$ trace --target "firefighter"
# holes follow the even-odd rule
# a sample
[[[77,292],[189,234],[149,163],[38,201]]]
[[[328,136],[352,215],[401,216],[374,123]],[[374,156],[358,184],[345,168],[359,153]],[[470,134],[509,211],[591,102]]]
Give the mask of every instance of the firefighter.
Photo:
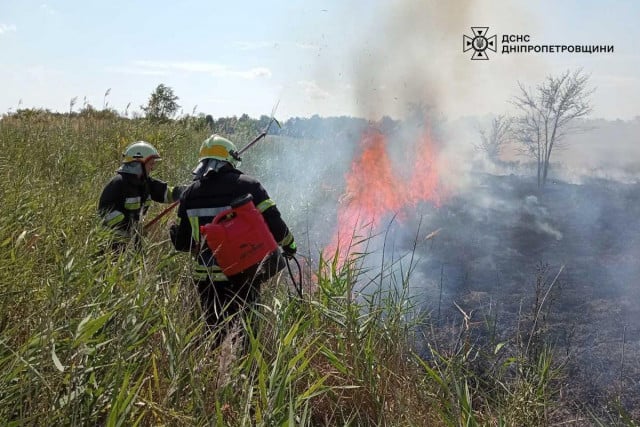
[[[144,141],[137,141],[127,147],[122,156],[122,163],[116,174],[104,188],[99,199],[98,210],[103,220],[104,225],[113,229],[116,235],[112,248],[117,251],[122,251],[133,237],[136,248],[140,247],[140,232],[138,224],[153,200],[162,203],[170,203],[179,198],[184,187],[180,186],[172,187],[163,182],[150,177],[150,174],[161,157],[154,146]]]
[[[276,251],[277,259],[272,259],[263,267],[273,270],[264,274],[246,278],[247,280],[230,280],[224,273],[200,233],[200,226],[210,223],[218,213],[229,208],[233,201],[250,194],[257,209],[261,213],[273,237],[287,257],[296,254],[296,243],[274,202],[259,181],[237,169],[239,161],[235,145],[226,138],[213,134],[202,143],[199,153],[199,163],[193,172],[194,182],[186,188],[181,197],[177,222],[170,227],[170,238],[176,250],[191,252],[195,259],[194,277],[200,296],[207,323],[211,327],[219,327],[217,338],[218,344],[223,340],[228,328],[225,319],[229,319],[246,307],[256,302],[260,289],[261,283],[282,267],[283,262],[280,250]]]

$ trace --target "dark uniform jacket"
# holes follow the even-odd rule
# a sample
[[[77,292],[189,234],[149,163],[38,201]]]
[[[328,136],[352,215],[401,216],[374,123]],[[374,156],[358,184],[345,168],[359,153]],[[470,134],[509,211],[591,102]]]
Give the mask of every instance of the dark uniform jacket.
[[[170,231],[171,239],[176,250],[196,252],[197,264],[195,278],[199,280],[226,281],[225,277],[205,242],[201,240],[199,227],[211,222],[216,215],[224,210],[229,209],[232,201],[247,194],[251,194],[255,206],[262,214],[276,242],[281,246],[290,245],[294,239],[275,204],[259,181],[228,165],[217,172],[209,173],[186,188],[181,197],[181,201],[178,211],[178,222]]]
[[[98,209],[105,225],[114,228],[119,234],[129,236],[148,208],[152,200],[161,203],[170,203],[180,197],[180,187],[170,187],[166,183],[150,177],[140,177],[134,174],[120,172],[106,185],[100,197]]]

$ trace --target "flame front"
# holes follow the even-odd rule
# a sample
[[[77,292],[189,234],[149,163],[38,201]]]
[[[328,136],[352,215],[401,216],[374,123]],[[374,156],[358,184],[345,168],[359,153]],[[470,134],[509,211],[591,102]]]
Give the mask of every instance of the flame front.
[[[408,186],[407,203],[415,206],[420,202],[429,201],[440,207],[442,192],[440,184],[437,157],[435,147],[428,127],[420,141],[418,141],[413,168],[413,174]]]
[[[430,201],[436,205],[440,205],[439,182],[436,151],[429,131],[417,142],[415,153],[410,157],[414,159],[411,178],[407,181],[402,179],[403,174],[393,170],[392,163],[389,157],[387,147],[387,138],[377,130],[367,130],[360,141],[361,153],[354,161],[346,177],[346,189],[340,200],[337,216],[338,227],[325,253],[332,257],[338,250],[339,265],[343,264],[346,258],[355,249],[357,237],[366,237],[369,233],[378,231],[381,220],[390,215],[398,214],[399,218],[406,216],[408,207],[416,207],[419,202]]]

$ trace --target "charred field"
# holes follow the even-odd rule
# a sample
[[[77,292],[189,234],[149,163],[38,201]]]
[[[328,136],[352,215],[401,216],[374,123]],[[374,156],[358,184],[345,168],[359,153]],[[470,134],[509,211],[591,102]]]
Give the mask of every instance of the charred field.
[[[543,191],[538,191],[533,178],[514,175],[475,174],[468,189],[446,200],[438,207],[423,203],[417,215],[399,226],[404,236],[417,228],[417,221],[438,232],[428,245],[420,249],[421,261],[417,267],[418,279],[415,285],[425,308],[437,324],[456,330],[466,313],[476,340],[486,341],[492,330],[499,336],[490,336],[495,342],[516,336],[525,327],[527,316],[534,310],[541,314],[538,325],[565,365],[566,393],[579,402],[603,410],[616,399],[627,408],[637,412],[640,407],[640,295],[639,281],[640,227],[640,186],[601,179],[588,179],[579,184],[551,180]],[[437,339],[447,340],[441,333]]]

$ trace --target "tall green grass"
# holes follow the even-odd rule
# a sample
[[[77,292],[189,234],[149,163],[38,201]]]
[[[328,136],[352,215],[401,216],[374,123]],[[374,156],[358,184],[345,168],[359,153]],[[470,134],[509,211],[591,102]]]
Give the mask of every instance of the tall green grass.
[[[375,270],[366,267],[367,252],[353,253],[342,266],[336,254],[323,254],[304,280],[305,297],[296,298],[285,275],[266,284],[259,306],[232,321],[236,331],[218,348],[213,347],[215,336],[206,332],[196,291],[190,280],[188,255],[174,253],[161,224],[146,237],[142,252],[130,250],[118,255],[100,250],[109,246],[110,234],[101,228],[94,212],[100,191],[117,166],[124,146],[141,138],[156,145],[166,159],[155,175],[172,183],[187,181],[205,131],[184,121],[157,124],[108,116],[54,116],[41,112],[27,112],[0,120],[0,192],[0,425],[163,425],[182,426],[307,425],[472,426],[550,425],[559,421],[573,425],[597,424],[595,418],[581,415],[559,397],[563,367],[540,332],[541,322],[529,322],[519,335],[502,340],[477,341],[472,330],[473,316],[462,311],[454,340],[446,345],[436,339],[439,327],[409,294],[415,260],[407,253],[408,264],[391,260]],[[491,335],[491,321],[485,321],[487,336]]]

